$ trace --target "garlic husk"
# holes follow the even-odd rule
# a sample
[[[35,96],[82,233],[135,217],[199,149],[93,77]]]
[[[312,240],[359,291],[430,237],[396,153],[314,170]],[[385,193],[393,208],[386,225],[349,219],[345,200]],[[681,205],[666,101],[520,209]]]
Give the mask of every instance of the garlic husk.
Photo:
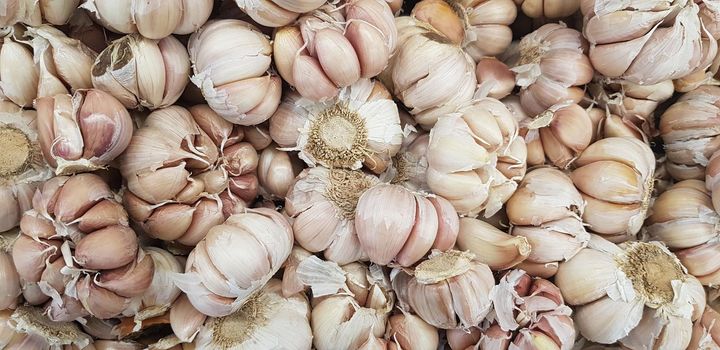
[[[13,309],[17,306],[19,298],[22,292],[20,278],[14,265],[11,254],[13,244],[19,233],[15,230],[0,233],[0,280],[4,281],[0,287],[0,310]]]
[[[175,103],[182,93],[189,80],[190,64],[189,57],[185,48],[174,36],[168,36],[158,41],[145,38],[137,34],[131,34],[114,41],[97,56],[92,67],[92,82],[94,87],[107,92],[114,96],[127,108],[145,107],[152,109],[167,107]]]
[[[183,274],[174,274],[173,278],[176,285],[186,293],[193,306],[199,311],[211,317],[227,316],[239,310],[280,268],[289,255],[292,248],[293,239],[292,228],[285,217],[269,208],[249,209],[242,213],[232,215],[223,224],[214,226],[193,250],[190,255]],[[243,253],[237,254],[240,249]]]
[[[272,56],[272,47],[270,41],[252,25],[239,20],[217,20],[206,24],[191,36],[187,46],[194,73],[190,80],[201,89],[202,93],[210,107],[220,116],[233,123],[243,125],[257,125],[270,118],[277,108],[281,97],[281,79],[268,73]]]
[[[9,100],[22,107],[31,107],[34,99],[38,96],[38,91],[39,71],[33,60],[33,54],[30,47],[23,42],[16,40],[14,33],[11,28],[0,31],[0,36],[4,37],[0,40],[0,95],[2,100]]]
[[[197,105],[187,109],[177,106],[159,109],[150,114],[141,128],[136,131],[126,151],[120,161],[120,170],[127,182],[127,190],[122,196],[131,218],[141,226],[151,237],[193,246],[201,240],[210,228],[222,223],[231,211],[226,204],[248,203],[256,198],[258,183],[256,173],[259,157],[251,144],[242,141],[243,133],[241,128],[225,120],[206,105]]]
[[[259,156],[258,167],[258,180],[261,187],[264,190],[272,197],[284,198],[292,185],[301,168],[300,162],[291,154],[287,152],[279,150],[276,145],[270,145],[261,152]]]
[[[283,266],[282,287],[282,292],[285,297],[305,291],[308,286],[304,284],[297,270],[300,264],[306,259],[313,255],[313,254],[296,244],[292,249],[292,250],[288,258]]]
[[[526,237],[519,236],[514,237],[481,220],[466,217],[460,219],[460,228],[457,240],[457,248],[464,251],[469,251],[475,255],[477,260],[487,265],[494,271],[509,269],[527,259],[531,252],[531,246]]]
[[[585,210],[582,216],[584,221],[592,232],[599,234],[614,242],[622,242],[632,238],[640,231],[649,206],[654,181],[655,157],[649,146],[636,138],[617,137],[601,139],[589,146],[575,161],[576,168],[570,176],[586,202]]]
[[[270,120],[270,134],[274,141],[286,150],[297,150],[301,159],[311,166],[321,165],[327,167],[358,169],[364,164],[375,173],[380,173],[386,169],[392,157],[399,151],[403,137],[397,106],[388,92],[381,83],[367,79],[360,79],[352,85],[342,88],[337,97],[321,102],[315,102],[291,92],[287,93],[281,105]]]
[[[392,283],[400,302],[406,304],[427,323],[441,329],[467,328],[479,325],[485,318],[491,310],[490,294],[495,282],[490,268],[486,265],[474,260],[474,254],[467,252],[461,252],[452,250],[444,253],[436,252],[414,269],[414,276],[402,270],[393,273]]]
[[[402,349],[435,350],[439,344],[439,337],[438,330],[434,327],[428,324],[419,317],[408,313],[401,313],[389,317],[386,332],[386,338],[394,340],[398,347]]]
[[[555,19],[567,17],[572,15],[579,10],[580,6],[581,0],[515,0],[516,5],[517,4],[524,14],[531,18],[540,18]]]
[[[335,169],[331,170],[323,167],[316,167],[303,170],[295,180],[286,197],[286,210],[288,215],[294,218],[293,227],[295,238],[299,245],[311,252],[319,252],[324,251],[325,258],[340,264],[344,264],[368,258],[359,242],[355,227],[356,206],[360,197],[366,190],[379,182],[375,176],[365,174],[359,171],[354,171]]]
[[[552,164],[562,169],[567,169],[574,161],[590,144],[593,138],[593,121],[588,112],[577,104],[562,103],[552,107],[531,119],[526,120],[520,123],[528,129],[525,139],[527,143],[534,141],[538,142],[545,157]]]
[[[659,243],[629,242],[618,247],[595,235],[588,248],[582,250],[571,260],[561,263],[555,281],[567,303],[576,307],[574,321],[579,331],[586,339],[603,344],[610,344],[617,341],[630,348],[635,348],[641,344],[672,349],[683,349],[690,343],[692,320],[699,318],[705,306],[705,296],[700,283],[695,277],[687,274],[679,261],[666,247]],[[669,337],[663,334],[674,334]]]
[[[49,319],[43,314],[41,309],[34,307],[20,306],[7,318],[0,316],[0,320],[4,321],[0,327],[0,333],[7,331],[15,333],[7,345],[0,342],[0,345],[4,345],[4,349],[63,349],[63,347],[71,347],[77,349],[83,349],[92,343],[92,338],[81,331],[77,324],[70,322],[55,322]]]

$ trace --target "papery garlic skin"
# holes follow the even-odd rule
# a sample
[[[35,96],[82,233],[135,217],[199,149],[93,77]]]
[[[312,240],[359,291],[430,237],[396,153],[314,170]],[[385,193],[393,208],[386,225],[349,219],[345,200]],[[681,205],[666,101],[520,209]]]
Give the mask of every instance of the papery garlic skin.
[[[80,330],[77,324],[70,322],[55,322],[49,319],[43,314],[41,309],[27,306],[21,306],[13,311],[0,311],[0,346],[7,350],[36,349],[95,349],[92,345],[92,338]]]
[[[609,4],[602,0],[583,0],[581,6],[581,10],[584,16],[584,35],[590,43],[589,56],[594,68],[603,75],[612,78],[619,78],[643,85],[654,84],[670,79],[681,78],[699,68],[703,69],[710,65],[718,50],[717,43],[714,39],[707,40],[698,13],[700,7],[693,1],[669,1],[658,3],[651,2],[642,4],[628,3]],[[672,59],[664,59],[669,51],[673,53]]]
[[[636,138],[612,137],[597,141],[588,147],[575,162],[576,168],[570,176],[586,202],[585,210],[582,216],[590,231],[596,233],[613,242],[623,242],[633,238],[640,230],[645,219],[650,202],[654,180],[655,158],[649,146]]]
[[[363,164],[376,173],[382,173],[391,161],[391,157],[399,151],[403,138],[397,106],[386,88],[379,82],[367,79],[362,79],[349,86],[341,89],[337,97],[323,102],[314,102],[292,92],[287,93],[277,111],[270,120],[270,135],[277,144],[286,149],[299,151],[299,157],[309,165],[351,169],[359,169]]]
[[[188,43],[188,49],[193,69],[192,82],[200,88],[209,106],[223,118],[233,123],[243,125],[257,125],[270,118],[277,108],[281,97],[281,79],[268,73],[272,57],[273,49],[267,37],[250,24],[239,20],[217,20],[206,24],[191,36]]]
[[[566,17],[573,15],[580,7],[581,0],[515,0],[515,2],[520,8],[524,14],[531,18],[545,18],[554,19]]]
[[[133,131],[132,121],[128,112],[120,102],[105,92],[94,89],[76,91],[72,96],[64,94],[40,98],[36,100],[39,139],[43,154],[48,164],[54,168],[57,175],[64,175],[97,170],[104,168],[124,151],[129,144]]]
[[[430,192],[426,179],[428,163],[426,154],[429,142],[429,134],[425,133],[409,135],[405,130],[406,135],[403,139],[403,145],[393,159],[392,163],[388,166],[387,170],[380,175],[381,181],[401,185],[412,191],[421,191]]]
[[[132,34],[114,41],[104,50],[96,58],[92,67],[92,82],[94,87],[107,92],[114,96],[127,108],[145,107],[152,109],[167,107],[173,104],[181,95],[189,80],[190,66],[189,57],[185,48],[174,36],[168,36],[158,41],[148,39],[136,34]]]
[[[527,238],[520,236],[514,237],[483,221],[473,218],[464,217],[460,219],[460,228],[457,240],[457,248],[463,251],[468,251],[476,255],[476,260],[487,265],[494,271],[505,270],[514,267],[527,259],[531,252],[531,246]]]
[[[32,48],[28,45],[17,40],[11,27],[0,31],[0,62],[0,100],[7,100],[12,102],[21,107],[31,107],[38,94],[39,71],[33,60],[33,55]]]
[[[220,317],[229,315],[239,310],[280,268],[291,252],[293,241],[292,228],[285,217],[281,214],[266,208],[248,209],[243,213],[231,215],[223,224],[212,227],[205,238],[195,247],[188,258],[184,274],[174,275],[175,284],[186,293],[190,301],[197,310],[211,317]]]
[[[0,233],[0,278],[3,282],[0,286],[0,310],[14,309],[17,306],[19,298],[22,292],[19,276],[13,262],[11,254],[12,250],[12,246],[15,240],[18,236],[19,232],[15,230]]]
[[[120,170],[127,183],[127,190],[122,196],[131,218],[141,226],[151,237],[193,246],[201,240],[210,228],[220,224],[232,213],[234,206],[239,203],[243,206],[257,196],[258,186],[256,171],[258,163],[257,151],[248,142],[242,142],[243,134],[242,128],[225,120],[206,105],[197,105],[187,109],[177,106],[159,109],[149,115],[142,126],[134,134],[126,151],[120,161]]]
[[[253,0],[249,1],[241,0],[234,1],[240,9],[247,14],[256,22],[261,25],[269,27],[278,27],[290,24],[301,14],[313,11],[325,3],[325,0],[302,0],[298,1],[286,0]]]
[[[584,96],[583,86],[591,81],[594,73],[593,68],[586,54],[587,45],[580,32],[574,29],[568,28],[563,24],[550,23],[527,35],[518,43],[513,44],[503,56],[505,63],[512,67],[512,71],[516,73],[516,84],[521,87],[520,97],[522,106],[526,112],[532,116],[537,115],[554,105],[567,102],[577,103],[581,101]]]

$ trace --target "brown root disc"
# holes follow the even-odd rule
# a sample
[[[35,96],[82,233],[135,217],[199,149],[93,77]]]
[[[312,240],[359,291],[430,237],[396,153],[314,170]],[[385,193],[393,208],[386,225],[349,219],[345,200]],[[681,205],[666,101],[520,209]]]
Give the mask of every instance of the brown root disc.
[[[631,281],[636,292],[645,299],[649,305],[656,307],[673,301],[674,293],[671,282],[674,280],[684,280],[685,276],[680,263],[675,257],[669,254],[659,246],[654,244],[639,242],[630,244],[624,254],[620,257],[618,262],[620,268],[628,277]]]
[[[0,177],[8,177],[19,174],[26,171],[32,160],[33,148],[30,139],[19,129],[8,126],[0,127],[0,153]]]
[[[363,161],[368,154],[368,132],[363,119],[358,113],[350,110],[345,106],[338,104],[322,112],[313,123],[310,130],[307,144],[304,149],[321,163],[329,167],[350,168],[359,161]]]

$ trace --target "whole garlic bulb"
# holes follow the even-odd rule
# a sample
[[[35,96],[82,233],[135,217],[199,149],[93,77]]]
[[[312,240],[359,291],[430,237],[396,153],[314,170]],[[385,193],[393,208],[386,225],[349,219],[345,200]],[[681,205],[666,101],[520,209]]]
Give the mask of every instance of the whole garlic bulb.
[[[371,262],[381,265],[386,265],[392,262],[405,267],[411,266],[420,260],[432,249],[444,251],[452,248],[455,244],[459,228],[459,221],[457,213],[450,202],[439,196],[427,196],[411,192],[402,186],[389,184],[379,184],[370,188],[360,195],[356,206],[354,224],[360,246]]]
[[[86,0],[80,7],[92,13],[97,21],[111,31],[126,34],[139,33],[144,37],[151,39],[159,40],[172,34],[189,34],[195,32],[208,20],[213,8],[214,0],[164,0],[148,2],[129,0]]]
[[[383,172],[400,148],[403,137],[397,106],[389,93],[381,83],[366,79],[362,79],[349,86],[342,89],[337,97],[323,102],[314,102],[292,92],[287,93],[281,105],[270,120],[270,134],[274,141],[286,149],[299,151],[299,157],[311,166],[321,165],[327,167],[353,169],[360,169],[363,164],[376,173]]]
[[[33,209],[25,212],[20,223],[22,234],[15,243],[12,250],[13,260],[23,283],[24,289],[37,286],[45,297],[35,301],[27,300],[32,304],[39,304],[48,299],[52,299],[47,305],[47,313],[53,320],[70,321],[88,315],[103,318],[115,317],[126,311],[133,297],[143,294],[150,284],[154,273],[154,261],[141,250],[135,233],[128,225],[127,214],[107,184],[97,175],[85,173],[72,176],[59,176],[47,181],[38,189],[33,198]]]
[[[463,251],[468,251],[475,254],[476,260],[487,265],[494,271],[504,270],[509,269],[521,263],[527,259],[531,252],[531,246],[527,238],[520,236],[512,236],[502,231],[490,224],[475,218],[465,217],[460,219],[459,233],[457,240],[457,248]]]
[[[0,311],[0,345],[5,350],[42,349],[82,349],[93,350],[91,337],[81,331],[77,324],[72,322],[55,322],[48,319],[38,307],[21,306],[14,310]]]
[[[718,235],[717,225],[720,221],[720,217],[713,209],[711,198],[702,181],[696,180],[684,180],[673,185],[654,200],[650,215],[646,221],[646,228],[650,238],[661,241],[671,249],[689,273],[695,276],[704,285],[714,286],[720,284],[720,265],[715,264],[718,259],[714,257],[720,253],[720,245],[717,241]]]
[[[168,36],[158,41],[145,38],[137,34],[130,34],[114,41],[99,54],[92,67],[92,82],[94,87],[107,92],[114,96],[127,108],[146,107],[150,109],[164,108],[173,104],[180,96],[184,90],[189,80],[190,64],[187,51],[182,43],[172,36]]]
[[[238,7],[250,16],[254,21],[263,26],[270,27],[278,27],[290,24],[301,14],[313,11],[324,4],[326,0],[256,0],[252,1],[238,0],[234,0]]]
[[[591,341],[603,344],[610,344],[618,341],[627,348],[642,348],[646,346],[661,349],[685,349],[691,338],[692,321],[700,317],[705,307],[705,295],[699,280],[685,272],[684,267],[672,253],[660,243],[630,242],[617,246],[595,235],[588,248],[582,250],[572,259],[561,263],[554,282],[561,290],[566,303],[575,307],[574,322],[581,335]]]
[[[15,240],[19,234],[19,230],[12,230],[0,233],[0,278],[3,282],[0,286],[0,310],[13,309],[17,306],[22,291],[19,276],[13,262],[11,254],[13,245]]]
[[[367,258],[358,239],[355,227],[356,206],[360,197],[365,191],[379,182],[376,177],[357,171],[316,167],[303,170],[287,193],[285,208],[289,216],[293,217],[293,229],[296,241],[304,248],[312,252],[324,252],[325,258],[340,264],[345,264]]]
[[[490,217],[498,211],[516,189],[517,183],[524,175],[526,152],[524,141],[518,136],[518,125],[511,113],[500,101],[489,98],[484,98],[438,119],[431,131],[427,154],[428,165],[427,174],[427,184],[433,192],[447,199],[461,215],[475,216],[484,210],[485,217]]]
[[[250,24],[239,20],[217,20],[206,24],[191,36],[188,43],[188,49],[194,73],[190,80],[200,88],[209,106],[222,117],[233,123],[243,125],[252,125],[259,124],[268,119],[276,110],[281,98],[281,79],[268,73],[272,57],[272,46],[267,37]]]
[[[718,129],[718,117],[720,113],[720,87],[712,86],[702,86],[681,96],[679,100],[669,107],[661,116],[659,127],[664,144],[668,161],[666,165],[669,172],[676,180],[694,179],[703,179],[705,175],[705,168],[708,164],[710,156],[720,147],[717,137],[720,133]]]
[[[431,325],[441,329],[467,328],[479,326],[491,310],[491,301],[490,296],[495,280],[489,267],[475,260],[472,253],[452,250],[444,253],[436,252],[427,259],[416,266],[412,275],[400,269],[394,271],[392,283],[401,305],[406,305],[426,322]]]
[[[33,60],[33,53],[28,45],[16,39],[13,31],[11,27],[0,29],[0,64],[0,100],[5,101],[9,101],[21,107],[31,107],[34,99],[38,96],[38,91],[39,71]]]
[[[650,201],[654,181],[655,157],[649,146],[636,138],[613,137],[600,140],[590,145],[575,161],[576,168],[570,175],[575,185],[582,195],[586,205],[582,218],[592,232],[596,233],[613,242],[622,242],[632,238],[639,232],[645,219]]]
[[[265,208],[249,209],[242,213],[232,215],[224,223],[211,228],[189,255],[184,274],[178,274],[174,276],[175,283],[188,297],[193,306],[203,314],[213,317],[227,316],[238,311],[278,271],[291,252],[293,241],[292,229],[286,218],[279,213]]]
[[[584,35],[590,43],[589,57],[594,68],[601,74],[610,78],[621,78],[641,85],[656,84],[666,80],[684,77],[699,68],[703,69],[709,65],[717,52],[717,43],[714,39],[703,38],[704,32],[699,16],[699,6],[693,1],[680,1],[611,3],[604,0],[582,0],[581,9],[584,16]]]
[[[329,3],[320,8],[301,17],[295,25],[282,28],[276,32],[273,47],[273,55],[278,71],[285,81],[294,86],[298,93],[309,100],[323,101],[337,96],[341,88],[349,86],[361,79],[367,79],[377,76],[385,69],[397,43],[397,33],[392,12],[386,0],[353,0],[345,2],[341,7]]]
[[[515,0],[515,2],[520,8],[524,14],[531,18],[541,18],[554,19],[567,17],[573,15],[580,7],[581,0]]]
[[[523,109],[532,116],[537,115],[554,105],[559,103],[580,102],[584,96],[583,86],[591,81],[594,73],[593,68],[586,54],[587,45],[581,33],[574,29],[568,28],[563,24],[549,23],[522,38],[520,42],[515,44],[504,54],[505,60],[516,74],[516,82],[521,88],[520,96]]]
[[[528,129],[524,137],[529,153],[534,153],[528,155],[528,163],[532,165],[543,165],[546,158],[552,164],[562,169],[567,169],[575,160],[590,144],[593,139],[593,121],[588,112],[577,104],[561,104],[553,106],[544,112],[531,119],[526,120],[520,123]]]
[[[73,95],[62,94],[38,98],[35,103],[37,110],[38,136],[44,157],[48,164],[55,169],[55,174],[64,175],[80,172],[93,171],[104,168],[124,151],[129,144],[133,131],[132,121],[128,112],[122,104],[112,96],[99,89],[77,90]]]
[[[60,26],[68,22],[69,19],[79,4],[81,0],[67,0],[63,1],[49,0],[6,0],[0,7],[0,27],[12,26],[14,23],[20,22],[34,26],[42,25],[43,20],[51,24]]]
[[[258,163],[257,151],[248,142],[241,142],[243,138],[242,128],[234,125],[222,118],[206,105],[197,105],[187,109],[177,106],[159,109],[149,115],[141,128],[136,131],[120,162],[120,169],[127,182],[127,190],[122,197],[132,219],[137,222],[151,237],[193,246],[201,240],[209,229],[222,223],[233,210],[233,205],[253,200],[257,194],[257,177],[255,173]]]

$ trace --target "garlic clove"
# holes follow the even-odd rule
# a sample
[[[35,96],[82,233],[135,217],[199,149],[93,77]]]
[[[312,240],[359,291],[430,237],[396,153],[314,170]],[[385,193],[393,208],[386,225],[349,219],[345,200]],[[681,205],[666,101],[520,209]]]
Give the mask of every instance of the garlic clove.
[[[432,350],[437,349],[439,342],[438,330],[428,324],[419,317],[408,313],[391,316],[388,320],[388,327],[386,331],[386,337],[392,339],[398,344],[401,349],[405,349]]]
[[[526,238],[522,237],[513,237],[499,230],[493,226],[483,221],[472,218],[460,218],[460,229],[457,241],[458,248],[464,251],[469,251],[475,255],[478,261],[488,265],[493,271],[502,270],[510,268],[520,263],[526,259],[531,251],[531,247]]]
[[[57,198],[57,201],[54,206],[56,208],[54,213],[57,220],[64,223],[69,223],[79,218],[98,202],[104,199],[113,197],[113,194],[108,185],[100,178],[91,174],[79,174],[69,178],[64,184]]]
[[[57,259],[60,255],[60,247],[63,242],[56,240],[45,240],[41,239],[35,240],[23,234],[18,237],[13,246],[12,253],[13,262],[21,279],[28,282],[39,282],[42,272],[45,268],[45,261],[51,262]]]
[[[585,211],[583,215],[583,220],[593,232],[600,234],[611,235],[616,235],[618,239],[625,240],[631,235],[639,230],[642,225],[645,214],[641,204],[616,204],[596,199],[589,196],[582,196],[586,203]]]
[[[460,228],[460,224],[458,215],[451,203],[444,198],[439,196],[426,198],[433,204],[438,216],[438,230],[432,248],[443,251],[453,248],[458,237]]]
[[[500,99],[510,95],[515,86],[515,75],[505,63],[493,57],[484,57],[478,61],[475,72],[476,73],[477,81],[480,86],[487,86],[489,89],[488,97]]]
[[[170,35],[181,22],[183,11],[183,0],[169,0],[156,3],[137,2],[133,1],[131,6],[132,20],[137,26],[137,30],[146,38],[159,40]]]
[[[198,201],[195,206],[191,223],[183,235],[177,239],[177,242],[188,246],[196,246],[200,240],[205,237],[209,229],[217,225],[222,224],[225,218],[219,205],[215,200],[205,198]]]
[[[720,243],[710,241],[710,242],[687,249],[680,250],[675,252],[676,255],[681,262],[687,269],[689,273],[695,276],[705,276],[720,270],[720,263],[714,258],[720,251]]]
[[[261,187],[272,195],[277,197],[284,198],[297,174],[299,173],[295,164],[287,152],[281,151],[274,147],[267,147],[260,155],[258,165],[258,179]]]
[[[377,28],[366,22],[358,21],[349,23],[346,29],[346,38],[353,46],[359,60],[361,71],[361,77],[366,78],[370,78],[378,75],[385,69],[388,64],[388,58],[390,55],[390,50],[386,45],[382,44],[385,40],[384,39],[383,33],[379,32]]]
[[[143,294],[151,284],[155,268],[153,258],[143,252],[138,252],[142,257],[135,261],[119,268],[103,271],[95,281],[98,286],[108,290],[120,296],[129,298],[138,296]]]
[[[635,170],[628,166],[614,161],[597,161],[578,168],[572,172],[571,177],[574,183],[580,191],[587,195],[597,198],[601,198],[605,201],[616,203],[631,203],[642,202],[644,198],[642,178],[640,178]],[[607,176],[600,177],[600,181],[592,174],[607,174]]]
[[[513,342],[514,345],[520,348],[530,348],[546,350],[560,350],[560,347],[553,339],[542,332],[526,329],[521,329],[519,333],[515,338]]]
[[[190,302],[186,295],[183,294],[174,302],[170,310],[170,324],[174,334],[183,342],[190,342],[195,336],[208,317],[196,310]]]
[[[331,81],[338,87],[348,86],[357,81],[360,77],[360,64],[357,53],[353,47],[343,34],[335,30],[329,29],[321,29],[315,33],[314,41],[316,54],[323,70]],[[338,64],[338,62],[343,62],[343,64]]]
[[[110,199],[104,199],[85,212],[81,217],[77,219],[78,223],[78,229],[84,232],[92,232],[111,225],[127,225],[127,215],[121,203]]]
[[[298,92],[304,97],[320,101],[325,100],[337,95],[338,89],[324,73],[321,66],[317,60],[311,56],[301,55],[295,58],[293,66],[293,81]]]
[[[144,228],[151,236],[155,238],[169,241],[178,239],[184,235],[191,225],[194,212],[194,208],[183,204],[166,204],[154,210],[152,215],[142,224]]]
[[[21,107],[30,107],[37,96],[39,73],[34,63],[32,54],[26,46],[9,39],[4,39],[0,48],[0,76],[3,82],[0,85],[3,95]]]
[[[405,243],[395,259],[400,266],[410,266],[421,259],[430,249],[434,243],[436,234],[438,229],[438,215],[434,207],[430,201],[418,195],[415,195],[416,206],[415,219],[415,223]]]
[[[212,0],[203,0],[199,1],[183,0],[182,3],[182,16],[180,21],[174,29],[173,33],[183,35],[192,33],[196,31],[207,21],[211,14],[214,4]]]
[[[300,30],[297,26],[286,26],[276,30],[274,35],[273,48],[273,60],[280,76],[291,85],[295,87],[293,69],[296,54],[307,54],[303,46],[303,39]]]
[[[451,41],[456,44],[461,44],[465,38],[465,26],[462,19],[458,15],[452,5],[442,1],[436,0],[425,0],[417,3],[412,9],[411,16],[429,24],[436,30],[441,33]]]
[[[57,234],[57,233],[53,224],[50,220],[44,218],[35,211],[29,211],[22,215],[20,222],[20,229],[27,236],[39,238],[49,238]]]
[[[103,319],[105,319],[118,316],[127,306],[129,299],[127,299],[96,285],[93,282],[91,276],[85,276],[79,280],[76,285],[78,298],[82,304],[84,308],[94,316]]]
[[[573,258],[560,264],[555,279],[557,285],[561,285],[564,299],[568,304],[575,305],[587,304],[597,300],[606,294],[606,289],[616,282],[617,278],[615,275],[615,262],[612,256],[593,249],[583,249]],[[577,281],[583,281],[579,284]]]
[[[74,257],[78,264],[88,269],[98,269],[102,270],[118,268],[131,262],[135,259],[138,249],[137,237],[133,230],[126,226],[114,225],[98,230],[82,238],[75,248]]]
[[[477,328],[470,328],[469,330],[457,329],[450,329],[446,331],[446,335],[448,344],[452,350],[461,350],[466,349],[471,347],[480,341],[482,335],[480,330]],[[497,324],[490,327],[491,330],[493,327],[498,328]]]
[[[607,344],[613,343],[628,335],[633,328],[639,324],[643,314],[644,304],[639,300],[635,300],[630,302],[620,301],[615,301],[607,296],[590,303],[576,308],[574,318],[575,323],[582,335],[587,339],[596,342]]]

